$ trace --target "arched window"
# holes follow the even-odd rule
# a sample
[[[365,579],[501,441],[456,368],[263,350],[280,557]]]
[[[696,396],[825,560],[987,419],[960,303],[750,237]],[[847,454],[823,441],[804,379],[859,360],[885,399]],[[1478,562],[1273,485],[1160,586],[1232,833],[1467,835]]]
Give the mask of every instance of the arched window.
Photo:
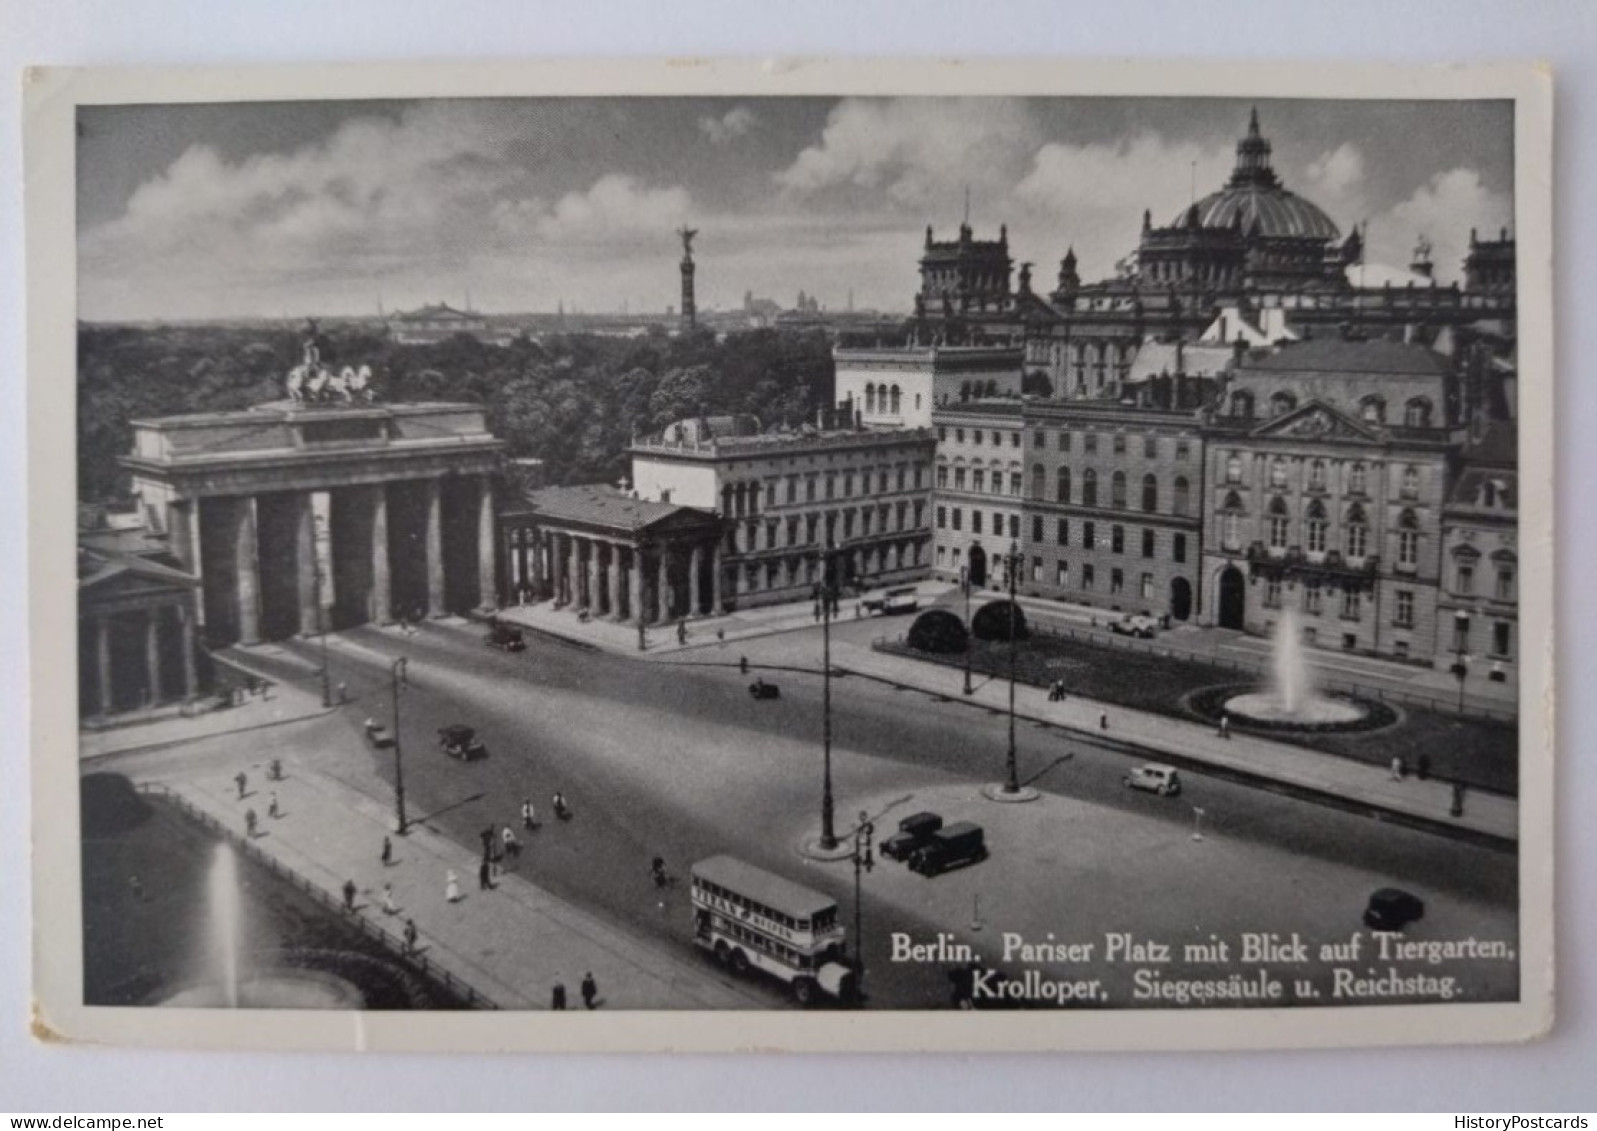
[[[1354,504],[1347,510],[1344,541],[1344,552],[1349,559],[1356,560],[1361,559],[1367,554],[1368,540],[1368,525],[1363,506]]]
[[[1187,478],[1183,476],[1175,479],[1173,486],[1173,509],[1175,514],[1179,516],[1187,516],[1189,505],[1189,484]]]
[[[1327,466],[1323,459],[1314,459],[1310,465],[1309,474],[1309,488],[1322,491],[1326,486]]]
[[[1381,424],[1385,423],[1385,402],[1383,398],[1377,395],[1370,395],[1360,400],[1360,418],[1367,423]]]
[[[1419,522],[1416,513],[1411,508],[1405,508],[1398,519],[1397,550],[1397,564],[1400,568],[1417,569],[1419,533]]]
[[[1254,394],[1248,390],[1237,390],[1232,396],[1232,416],[1245,420],[1252,420],[1255,414]]]
[[[1034,463],[1031,469],[1031,478],[1032,482],[1031,497],[1036,500],[1043,501],[1046,497],[1045,493],[1046,475],[1044,466],[1040,463]]]
[[[1145,512],[1152,513],[1158,510],[1158,484],[1157,477],[1151,473],[1144,475],[1142,483],[1141,508]]]
[[[1242,483],[1242,461],[1240,455],[1233,453],[1227,457],[1225,469],[1225,482],[1230,483]]]
[[[1421,428],[1426,428],[1430,426],[1432,407],[1431,402],[1426,398],[1420,396],[1409,400],[1405,406],[1405,424],[1410,427]]]
[[[1307,552],[1311,554],[1323,554],[1326,548],[1327,515],[1325,506],[1318,500],[1313,500],[1305,512],[1305,539]]]
[[[1270,401],[1270,408],[1272,417],[1277,417],[1292,411],[1297,406],[1296,398],[1291,392],[1281,391],[1272,395]]]
[[[1118,470],[1113,473],[1111,481],[1111,505],[1117,509],[1124,509],[1126,505],[1126,477],[1123,471]]]
[[[1082,505],[1092,507],[1097,506],[1097,475],[1094,469],[1089,468],[1084,471],[1082,482]]]
[[[1068,504],[1071,500],[1071,472],[1069,467],[1061,465],[1056,474],[1056,501]]]
[[[1234,551],[1241,548],[1241,524],[1243,508],[1239,495],[1235,492],[1229,492],[1225,500],[1221,512],[1221,537],[1223,548]]]
[[[1268,511],[1269,545],[1271,549],[1284,550],[1288,545],[1290,525],[1289,511],[1283,498],[1278,497],[1272,500]]]
[[[1277,456],[1271,462],[1269,475],[1270,487],[1275,488],[1284,488],[1287,484],[1287,466],[1284,457]]]
[[[1406,498],[1417,498],[1419,491],[1419,469],[1413,465],[1407,465],[1403,471],[1401,481],[1401,495]]]
[[[1362,463],[1354,463],[1349,467],[1348,482],[1348,493],[1358,495],[1363,495],[1367,493],[1367,467]]]
[[[893,385],[890,391],[890,413],[893,415],[899,415],[901,407],[901,391],[899,386]]]

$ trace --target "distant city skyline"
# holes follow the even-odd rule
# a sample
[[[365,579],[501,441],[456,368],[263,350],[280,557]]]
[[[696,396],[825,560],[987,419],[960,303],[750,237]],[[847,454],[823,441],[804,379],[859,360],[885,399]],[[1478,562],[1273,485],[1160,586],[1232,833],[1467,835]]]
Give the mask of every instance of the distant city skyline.
[[[948,239],[964,217],[966,194],[976,235],[991,239],[1005,223],[1016,263],[1033,262],[1034,286],[1048,291],[1066,248],[1074,247],[1084,279],[1103,277],[1135,246],[1144,209],[1160,224],[1224,182],[1254,104],[1285,186],[1322,206],[1342,229],[1369,222],[1368,262],[1402,268],[1419,236],[1430,241],[1440,280],[1455,280],[1471,227],[1492,233],[1512,223],[1512,117],[1509,103],[1096,98],[998,99],[717,98],[461,100],[213,104],[82,108],[78,184],[80,317],[88,321],[367,315],[443,302],[488,313],[663,311],[678,304],[678,226],[695,226],[700,310],[737,310],[748,290],[790,307],[800,289],[830,308],[910,309],[926,225]]]

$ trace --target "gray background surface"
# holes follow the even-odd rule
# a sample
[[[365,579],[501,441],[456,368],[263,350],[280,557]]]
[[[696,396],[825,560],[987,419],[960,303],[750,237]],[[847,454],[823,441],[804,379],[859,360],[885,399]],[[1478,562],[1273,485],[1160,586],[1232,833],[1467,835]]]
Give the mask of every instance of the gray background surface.
[[[1593,119],[1597,114],[1597,7],[1585,1],[1348,0],[1318,5],[1220,0],[1068,5],[940,0],[909,5],[843,0],[766,6],[707,0],[582,4],[349,0],[335,6],[288,0],[220,6],[198,0],[0,0],[0,321],[0,563],[0,750],[7,786],[0,790],[0,1112],[234,1110],[511,1110],[573,1107],[1155,1109],[1549,1111],[1597,1106],[1594,936],[1597,932],[1596,705],[1571,691],[1593,686],[1592,559],[1596,554],[1591,483],[1597,464],[1588,438],[1597,423],[1597,385],[1585,371],[1597,350],[1597,323],[1586,310],[1597,290]],[[23,307],[19,78],[23,64],[206,64],[487,57],[670,55],[765,57],[772,55],[1041,56],[1453,62],[1498,59],[1546,59],[1556,70],[1556,247],[1558,311],[1560,674],[1558,1025],[1553,1037],[1534,1046],[1295,1053],[909,1057],[485,1057],[267,1056],[68,1049],[34,1044],[27,1031],[30,956],[26,728]]]

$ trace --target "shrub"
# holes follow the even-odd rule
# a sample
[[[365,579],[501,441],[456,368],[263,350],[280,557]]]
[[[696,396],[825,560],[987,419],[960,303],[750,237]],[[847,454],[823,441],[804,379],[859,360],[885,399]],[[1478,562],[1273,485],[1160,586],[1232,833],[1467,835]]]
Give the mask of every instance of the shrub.
[[[1009,641],[1012,613],[1016,639],[1026,639],[1029,635],[1024,612],[1021,607],[1007,600],[997,600],[984,605],[973,615],[971,632],[978,639],[992,641]]]
[[[967,631],[961,619],[950,611],[933,609],[920,614],[913,624],[907,636],[909,646],[917,650],[936,653],[957,653],[965,651],[968,644]]]

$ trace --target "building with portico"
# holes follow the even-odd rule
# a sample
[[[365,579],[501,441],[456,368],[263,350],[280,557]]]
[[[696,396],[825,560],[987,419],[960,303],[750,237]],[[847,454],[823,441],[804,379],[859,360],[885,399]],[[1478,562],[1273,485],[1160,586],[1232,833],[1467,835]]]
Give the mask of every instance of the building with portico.
[[[468,404],[308,405],[280,402],[246,410],[135,420],[133,452],[121,458],[151,535],[165,540],[173,561],[199,588],[194,614],[203,642],[212,647],[254,643],[354,625],[467,612],[494,605],[496,589],[494,481],[504,445],[487,431],[482,407]]]

